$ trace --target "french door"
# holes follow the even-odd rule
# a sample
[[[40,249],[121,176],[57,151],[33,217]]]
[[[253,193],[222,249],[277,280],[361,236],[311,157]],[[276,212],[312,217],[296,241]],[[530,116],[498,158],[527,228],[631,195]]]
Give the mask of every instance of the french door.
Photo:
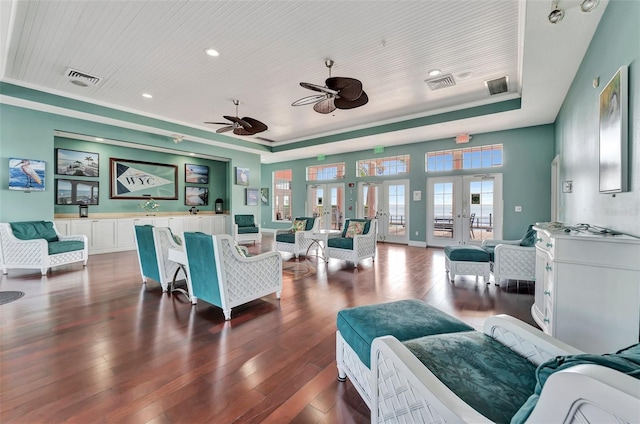
[[[320,229],[342,229],[344,217],[344,183],[333,183],[331,184],[315,184],[307,186],[307,216],[313,216],[320,218]]]
[[[390,181],[360,182],[358,186],[358,203],[357,218],[378,218],[378,241],[408,244],[409,236],[408,232],[409,224],[409,180],[391,180]]]
[[[448,245],[465,244],[471,244],[480,245],[484,239],[500,239],[502,235],[502,174],[489,174],[485,175],[442,177],[427,178],[427,245],[443,247]]]

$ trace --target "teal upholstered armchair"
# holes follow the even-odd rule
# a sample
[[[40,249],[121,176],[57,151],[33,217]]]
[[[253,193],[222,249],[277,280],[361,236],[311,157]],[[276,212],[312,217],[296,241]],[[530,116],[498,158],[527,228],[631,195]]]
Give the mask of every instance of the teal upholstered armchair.
[[[180,248],[170,229],[165,227],[155,227],[151,225],[134,226],[136,244],[143,283],[146,284],[149,278],[153,279],[161,285],[163,292],[168,291],[170,283],[178,279],[186,279],[183,269],[179,264],[168,259],[169,248]]]
[[[491,272],[494,274],[495,284],[499,286],[501,279],[507,279],[535,281],[535,271],[536,253],[535,248],[536,232],[531,224],[521,239],[515,240],[484,240],[481,247],[488,252],[490,256],[490,260]]]
[[[254,215],[248,214],[240,214],[234,216],[233,231],[233,238],[238,243],[246,242],[261,243],[262,237],[260,226],[255,220]]]
[[[219,235],[213,236],[202,233],[183,232],[187,259],[187,269],[192,290],[192,302],[201,299],[222,309],[226,320],[230,320],[232,308],[275,292],[277,300],[281,298],[282,284],[282,258],[280,253],[273,251],[254,256],[246,257],[242,249],[237,249],[233,238],[227,235]]]
[[[315,217],[298,217],[293,220],[292,228],[277,230],[275,234],[275,249],[279,251],[293,253],[297,259],[300,254],[305,254],[313,240],[310,237],[311,233],[320,229],[320,219]],[[304,220],[304,228],[298,228],[298,223],[301,226]]]
[[[354,266],[361,260],[368,258],[375,260],[375,255],[377,239],[377,219],[347,219],[345,223],[341,237],[328,238],[327,247],[325,252],[327,257],[340,259],[353,262]]]

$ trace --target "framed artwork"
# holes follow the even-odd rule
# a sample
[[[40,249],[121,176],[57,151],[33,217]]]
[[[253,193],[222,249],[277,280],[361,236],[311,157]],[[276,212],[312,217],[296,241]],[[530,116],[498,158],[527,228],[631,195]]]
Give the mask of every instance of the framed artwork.
[[[110,199],[148,199],[149,197],[156,199],[174,200],[178,199],[177,173],[177,166],[155,163],[123,159],[110,158]]]
[[[253,206],[257,206],[258,204],[259,194],[259,190],[254,188],[247,188],[246,191],[246,205]]]
[[[189,183],[208,184],[209,180],[209,167],[205,165],[185,164],[185,182]]]
[[[247,168],[236,167],[236,185],[241,185],[248,186],[249,184],[249,174],[250,170]]]
[[[58,148],[56,151],[56,174],[61,175],[91,177],[99,177],[99,154],[95,153]]]
[[[14,158],[9,158],[9,190],[34,191],[45,191],[45,162],[41,160]]]
[[[599,97],[599,192],[604,193],[611,193],[628,191],[628,88],[627,84],[628,76],[627,66],[622,66],[602,90]]]
[[[269,204],[269,188],[261,188],[260,191],[260,196],[261,204],[265,206],[268,206]]]
[[[208,188],[202,187],[196,187],[187,186],[185,189],[185,205],[192,206],[204,206],[208,205]]]
[[[56,181],[56,205],[99,205],[99,181],[78,180],[58,179]]]

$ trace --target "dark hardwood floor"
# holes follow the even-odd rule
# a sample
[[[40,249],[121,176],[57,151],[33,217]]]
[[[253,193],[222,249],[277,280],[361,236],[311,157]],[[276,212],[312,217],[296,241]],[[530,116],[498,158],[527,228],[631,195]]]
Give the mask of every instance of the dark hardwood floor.
[[[135,251],[91,256],[87,268],[77,264],[55,268],[42,278],[38,271],[12,270],[0,280],[0,291],[19,290],[26,293],[22,299],[1,306],[0,399],[0,423],[362,423],[369,422],[369,411],[349,381],[341,383],[336,380],[335,351],[336,313],[343,308],[410,298],[422,299],[480,329],[486,317],[499,313],[511,314],[535,326],[529,312],[533,301],[533,282],[501,287],[476,283],[473,277],[458,277],[454,285],[446,281],[443,250],[379,243],[376,262],[365,260],[354,269],[351,264],[335,260],[326,265],[315,258],[296,260],[285,254],[283,299],[277,301],[274,294],[233,309],[231,321],[224,322],[223,311],[204,302],[192,307],[180,294],[164,295],[157,283],[142,284]],[[262,244],[248,247],[252,253],[272,249],[273,238],[266,235]]]

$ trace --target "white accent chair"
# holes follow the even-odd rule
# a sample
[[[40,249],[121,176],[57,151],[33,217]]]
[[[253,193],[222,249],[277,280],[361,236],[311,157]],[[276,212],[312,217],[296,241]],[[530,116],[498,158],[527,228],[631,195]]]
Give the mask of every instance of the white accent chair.
[[[262,237],[261,229],[259,223],[256,223],[254,215],[248,214],[239,214],[234,216],[234,222],[232,226],[232,232],[234,240],[239,244],[246,242],[261,243]]]
[[[326,257],[339,259],[352,262],[355,267],[359,261],[370,257],[375,262],[375,258],[377,239],[377,219],[363,220],[347,219],[344,224],[342,237],[335,237],[331,238],[327,241],[327,245],[325,252]],[[350,221],[355,221],[368,222],[369,226],[367,229],[365,226],[365,233],[360,235],[356,235],[352,238],[345,237],[345,233],[348,229]]]
[[[9,269],[39,269],[42,275],[46,275],[50,267],[80,262],[86,267],[88,259],[88,238],[84,235],[72,235],[66,236],[59,234],[53,221],[28,221],[11,223],[0,223],[0,266],[3,274],[7,274]],[[17,232],[15,235],[12,226]]]
[[[187,270],[192,292],[192,303],[201,299],[222,309],[226,320],[230,320],[232,308],[257,299],[272,293],[276,293],[276,298],[280,300],[282,288],[282,257],[279,252],[271,251],[254,256],[246,257],[236,248],[233,238],[228,235],[217,235],[213,236],[201,233],[184,232],[183,236],[187,260]]]
[[[175,240],[173,235],[170,229],[166,227],[156,227],[149,225],[135,225],[134,232],[139,262],[143,283],[145,285],[150,278],[160,283],[163,292],[168,292],[170,284],[178,279],[186,279],[186,275],[184,270],[178,262],[171,261],[168,257],[170,248],[176,249],[182,248]]]
[[[494,276],[495,285],[500,285],[501,279],[507,279],[531,281],[535,281],[535,274],[536,252],[535,247],[536,233],[530,225],[527,231],[522,239],[514,240],[484,240],[481,247],[486,250],[492,258],[490,264],[491,271]]]
[[[306,226],[304,231],[297,231],[293,232],[293,228],[276,230],[274,237],[275,243],[275,250],[283,252],[293,253],[297,259],[300,254],[305,254],[313,242],[311,235],[314,232],[319,231],[320,227],[320,218],[312,217],[298,217],[293,220],[306,220]]]

